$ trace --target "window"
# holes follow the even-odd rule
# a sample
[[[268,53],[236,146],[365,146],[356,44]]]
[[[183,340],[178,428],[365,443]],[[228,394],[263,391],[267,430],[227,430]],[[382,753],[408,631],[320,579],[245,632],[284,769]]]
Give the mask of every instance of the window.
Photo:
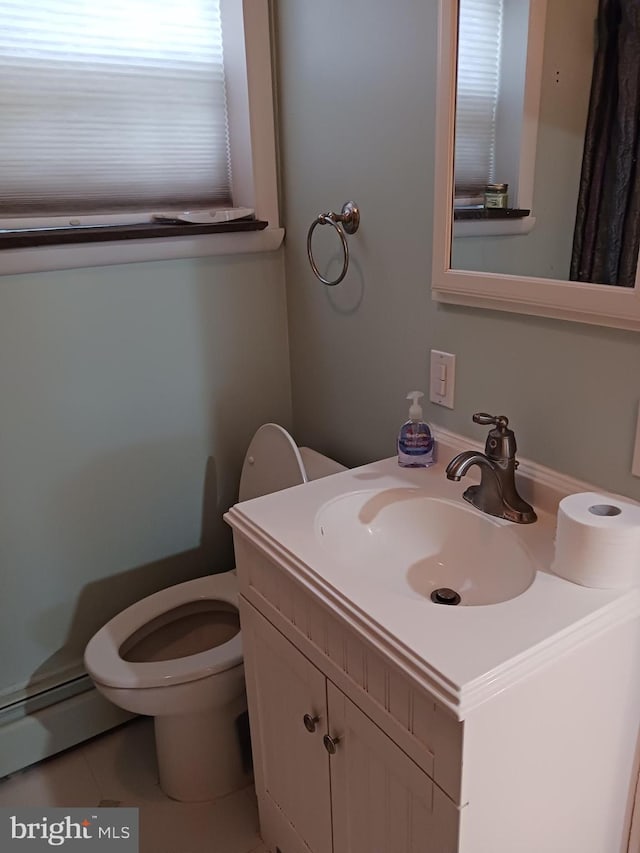
[[[459,17],[455,155],[455,190],[457,202],[469,204],[480,203],[485,184],[495,181],[496,131],[496,119],[500,86],[500,70],[502,39],[503,0],[461,0]]]
[[[459,0],[455,135],[455,236],[475,236],[483,234],[527,233],[536,223],[530,212],[532,207],[544,40],[546,0]],[[491,211],[492,215],[509,218],[482,220],[473,208],[483,205],[483,190],[487,183],[508,183],[508,212]]]
[[[38,229],[36,242],[118,239],[123,224],[137,237],[184,234],[215,230],[213,210],[225,229],[256,228],[255,218],[267,220],[272,229],[278,230],[274,130],[267,0],[114,0],[31,0],[0,0],[3,28],[0,51],[0,108],[4,117],[0,130],[0,173],[3,177],[0,204],[0,243]],[[174,230],[152,214],[197,221]]]
[[[0,170],[6,177],[0,203],[1,216],[99,213],[126,210],[227,206],[231,205],[222,33],[218,0],[139,0],[107,3],[65,0],[64,8],[47,0],[30,0],[29,4],[4,0],[2,66],[4,96]]]

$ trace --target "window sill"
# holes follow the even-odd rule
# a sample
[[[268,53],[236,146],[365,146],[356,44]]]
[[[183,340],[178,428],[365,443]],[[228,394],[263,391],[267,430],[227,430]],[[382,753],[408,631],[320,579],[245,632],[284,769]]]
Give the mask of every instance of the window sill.
[[[0,275],[5,275],[153,261],[276,251],[284,239],[284,229],[267,227],[263,230],[237,231],[211,232],[215,226],[186,226],[182,233],[176,234],[176,226],[163,226],[171,236],[161,234],[151,237],[140,237],[130,229],[125,237],[111,238],[107,241],[75,242],[62,245],[34,245],[0,249]]]
[[[241,219],[219,223],[155,222],[151,221],[132,224],[112,224],[61,226],[20,227],[8,229],[0,229],[0,250],[16,248],[31,248],[37,246],[43,246],[111,242],[131,239],[169,237],[202,234],[215,234],[233,232],[262,231],[268,226],[268,222],[254,219]]]
[[[453,224],[453,238],[466,237],[481,237],[494,236],[521,235],[530,233],[536,225],[536,217],[530,215],[522,218],[501,218],[477,220],[473,219],[465,220],[455,220]]]

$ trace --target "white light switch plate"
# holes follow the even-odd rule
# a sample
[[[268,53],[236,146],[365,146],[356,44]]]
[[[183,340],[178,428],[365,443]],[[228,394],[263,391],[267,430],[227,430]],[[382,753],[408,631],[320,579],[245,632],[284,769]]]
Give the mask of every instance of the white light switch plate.
[[[430,401],[449,408],[454,408],[455,372],[455,355],[450,353],[435,350],[431,350],[430,355]]]
[[[640,478],[640,404],[639,406],[636,427],[636,433],[632,466],[631,473]]]

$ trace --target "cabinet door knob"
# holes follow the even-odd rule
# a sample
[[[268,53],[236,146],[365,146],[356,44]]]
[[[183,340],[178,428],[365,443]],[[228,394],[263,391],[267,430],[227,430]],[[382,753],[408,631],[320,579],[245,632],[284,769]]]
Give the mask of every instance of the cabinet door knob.
[[[330,755],[334,755],[337,750],[337,745],[340,741],[340,738],[335,737],[325,734],[323,738],[323,743],[327,751]]]
[[[319,716],[315,716],[308,713],[304,715],[303,720],[304,725],[308,732],[312,733],[316,731],[316,725],[320,720]]]

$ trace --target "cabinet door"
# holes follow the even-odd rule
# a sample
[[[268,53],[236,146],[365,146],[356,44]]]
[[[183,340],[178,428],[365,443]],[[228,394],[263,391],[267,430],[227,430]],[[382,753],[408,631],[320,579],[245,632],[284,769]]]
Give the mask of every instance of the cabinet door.
[[[256,784],[263,838],[271,850],[278,848],[284,853],[332,853],[329,759],[322,740],[327,730],[326,697],[326,678],[304,656],[247,602],[241,599],[240,605],[246,677]],[[319,718],[314,732],[309,732],[303,723],[306,714]]]
[[[334,853],[453,853],[457,852],[458,810],[451,800],[437,788],[426,774],[361,711],[329,681],[328,686],[329,734],[337,741],[335,753],[331,757],[332,804]]]

